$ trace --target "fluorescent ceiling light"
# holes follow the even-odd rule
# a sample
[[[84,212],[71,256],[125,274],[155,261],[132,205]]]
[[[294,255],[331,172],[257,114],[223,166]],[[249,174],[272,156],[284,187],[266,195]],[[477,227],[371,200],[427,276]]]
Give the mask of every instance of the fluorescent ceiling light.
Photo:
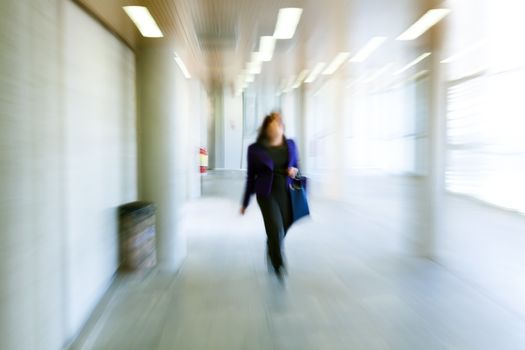
[[[252,75],[256,75],[261,73],[262,69],[262,63],[259,61],[252,62],[254,61],[247,63],[247,69],[248,74]]]
[[[485,45],[487,40],[482,40],[478,42],[453,55],[441,61],[441,63],[451,63],[456,61],[462,58],[468,54],[474,51],[479,49]]]
[[[163,35],[157,24],[146,7],[140,6],[124,6],[123,9],[131,19],[137,27],[141,34],[145,37],[163,37]]]
[[[259,52],[260,56],[260,60],[264,62],[271,61],[273,55],[275,44],[275,38],[271,36],[262,36],[260,39]]]
[[[296,80],[294,85],[293,86],[294,89],[299,87],[302,83],[306,77],[308,73],[308,70],[303,70],[299,75]]]
[[[342,52],[337,55],[323,72],[323,75],[330,75],[337,71],[342,64],[347,61],[350,55],[350,53],[346,52]]]
[[[402,41],[412,40],[416,39],[437,23],[452,11],[449,9],[432,9],[427,12],[417,21],[398,37],[396,40],[404,40]]]
[[[239,86],[243,89],[247,87],[249,83],[246,81],[247,77],[247,75],[245,71],[244,71],[239,75],[238,80],[238,82]]]
[[[295,75],[294,77],[290,77],[287,84],[286,88],[284,90],[285,93],[289,92],[293,89],[296,78]]]
[[[387,64],[366,78],[364,78],[360,81],[366,82],[364,83],[369,83],[373,81],[382,75],[390,69],[393,65],[393,63],[389,63]]]
[[[278,17],[273,37],[276,39],[291,39],[294,35],[302,13],[304,11],[300,8],[283,8],[279,10]]]
[[[429,52],[428,52],[421,55],[411,62],[399,70],[394,73],[394,75],[398,75],[404,72],[413,66],[417,64],[432,54]]]
[[[357,63],[365,61],[368,57],[384,43],[387,39],[386,37],[378,36],[374,37],[367,42],[364,47],[359,50],[350,60],[350,62],[354,62]]]
[[[349,84],[345,86],[347,87],[345,88],[350,88],[358,85],[362,83],[367,82],[369,78],[368,78],[366,74],[363,74],[357,78],[352,78]]]
[[[308,77],[306,78],[305,83],[311,83],[315,81],[321,72],[324,68],[326,64],[323,62],[321,62],[316,65]]]
[[[409,80],[413,81],[418,79],[428,74],[428,70],[423,70],[421,71],[420,71],[412,76],[407,80]]]
[[[251,57],[251,62],[260,62],[261,60],[261,56],[260,52],[252,52]]]
[[[423,77],[429,73],[429,71],[427,70],[422,70],[404,80],[401,81],[391,87],[392,89],[396,89],[400,88],[408,82],[415,81],[422,77]]]
[[[240,75],[237,79],[235,83],[235,85],[237,88],[242,90],[245,86],[245,82],[244,77],[243,75]]]
[[[304,70],[299,74],[298,81],[303,82],[306,77],[307,76],[309,71],[305,69],[306,70]]]
[[[174,59],[181,70],[186,79],[190,79],[191,77],[191,76],[186,66],[181,58],[175,53]]]

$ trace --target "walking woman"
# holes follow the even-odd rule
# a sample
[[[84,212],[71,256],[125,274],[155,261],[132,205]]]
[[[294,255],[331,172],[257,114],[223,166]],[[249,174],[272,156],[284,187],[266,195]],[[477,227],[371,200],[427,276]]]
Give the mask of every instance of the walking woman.
[[[283,248],[282,242],[293,221],[289,189],[290,181],[298,174],[298,156],[296,146],[293,140],[287,139],[284,134],[284,125],[280,113],[273,113],[265,117],[259,132],[257,141],[248,147],[248,164],[246,186],[241,210],[241,214],[244,215],[252,194],[256,194],[257,201],[263,216],[267,239],[267,252],[269,259],[278,278],[282,281],[284,265]]]

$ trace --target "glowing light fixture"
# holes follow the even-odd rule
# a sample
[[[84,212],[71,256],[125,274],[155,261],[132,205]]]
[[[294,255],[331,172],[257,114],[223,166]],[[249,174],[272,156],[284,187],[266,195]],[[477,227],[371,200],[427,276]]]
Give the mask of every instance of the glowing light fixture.
[[[190,79],[191,77],[191,76],[186,66],[181,58],[175,52],[175,54],[174,58],[176,62],[186,79]]]
[[[414,60],[409,63],[399,70],[394,73],[394,75],[398,75],[404,72],[410,68],[414,66],[432,54],[430,52],[426,52],[418,57]]]
[[[308,76],[304,82],[307,83],[311,83],[315,81],[321,72],[324,68],[326,64],[327,63],[321,62],[316,65],[312,71]]]
[[[350,62],[359,63],[364,61],[376,50],[387,40],[387,38],[382,36],[376,36],[378,37],[374,37],[367,42],[364,47],[359,50],[350,60]]]
[[[252,52],[251,57],[251,61],[254,62],[260,62],[261,60],[261,54],[258,52]]]
[[[247,67],[246,69],[249,75],[256,75],[261,73],[262,69],[262,63],[259,61],[252,62],[254,61],[247,63]]]
[[[298,76],[293,87],[295,89],[299,87],[301,87],[300,86],[306,77],[308,73],[308,70],[303,70]]]
[[[340,68],[343,63],[347,61],[350,56],[350,53],[346,52],[342,52],[337,55],[323,72],[323,75],[330,75],[334,73]]]
[[[126,6],[122,8],[125,9],[124,10],[134,23],[136,25],[142,36],[154,38],[163,37],[163,34],[147,8],[142,6]]]
[[[260,38],[259,51],[259,59],[264,62],[271,61],[271,60],[273,56],[275,45],[275,38],[271,36],[263,36]]]
[[[432,9],[427,12],[417,21],[398,37],[396,40],[408,41],[409,40],[414,40],[423,34],[433,26],[440,21],[452,11],[449,9]]]
[[[294,36],[296,29],[301,17],[303,10],[300,8],[283,8],[279,10],[278,17],[273,37],[276,39],[290,39]]]
[[[393,64],[394,63],[388,63],[381,68],[376,71],[376,72],[361,80],[363,82],[368,83],[372,82],[378,78],[392,68]]]

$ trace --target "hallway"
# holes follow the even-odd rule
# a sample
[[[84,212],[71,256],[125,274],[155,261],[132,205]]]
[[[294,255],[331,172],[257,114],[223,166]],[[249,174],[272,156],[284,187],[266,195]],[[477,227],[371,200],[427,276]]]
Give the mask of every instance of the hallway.
[[[142,0],[0,0],[0,350],[119,349],[232,350],[240,349],[525,350],[525,117],[523,86],[525,79],[525,0]],[[288,272],[284,286],[268,270],[265,255],[266,236],[262,218],[255,199],[243,217],[241,205],[246,171],[253,175],[253,189],[263,195],[269,189],[282,200],[286,183],[275,182],[272,173],[307,175],[312,217],[292,226],[285,241]],[[254,158],[254,141],[264,147]]]
[[[466,350],[525,349],[525,324],[472,287],[433,262],[404,255],[387,243],[388,225],[356,210],[352,205],[314,199],[312,203],[313,218],[297,224],[290,232],[286,242],[289,274],[284,288],[268,273],[264,259],[264,234],[261,217],[254,200],[245,217],[238,216],[239,200],[243,184],[243,172],[215,172],[203,178],[203,197],[189,204],[184,212],[183,231],[188,237],[188,254],[182,269],[175,275],[157,270],[145,275],[133,275],[118,277],[71,349],[251,349],[403,349],[457,349]]]

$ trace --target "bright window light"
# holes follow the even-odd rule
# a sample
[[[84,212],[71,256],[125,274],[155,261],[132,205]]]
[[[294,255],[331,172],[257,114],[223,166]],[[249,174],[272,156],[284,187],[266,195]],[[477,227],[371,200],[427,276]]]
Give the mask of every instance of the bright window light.
[[[276,39],[290,39],[294,36],[296,29],[301,17],[303,10],[300,8],[283,8],[279,10],[278,17],[273,37]]]
[[[378,36],[379,37],[374,37],[368,41],[369,42],[355,54],[350,60],[350,62],[359,63],[364,61],[376,50],[388,39],[386,37]]]
[[[525,30],[524,12],[525,4],[523,0],[491,0],[487,1],[451,1],[452,12],[445,39],[450,48],[458,49],[442,61],[447,78],[446,111],[446,136],[447,142],[446,187],[448,191],[471,197],[490,204],[525,214],[525,188],[523,181],[525,174],[525,106],[523,95],[523,83],[525,79],[525,43],[522,37]]]
[[[480,41],[475,43],[471,45],[459,52],[441,61],[441,63],[451,63],[459,60],[463,58],[469,54],[475,51],[480,49],[487,44],[487,40],[482,40]]]
[[[142,6],[126,6],[122,8],[125,9],[124,10],[134,23],[136,25],[142,36],[146,37],[150,37],[154,38],[163,37],[163,34],[147,8]]]
[[[433,26],[440,21],[452,11],[448,9],[432,9],[426,13],[417,21],[398,37],[396,40],[400,40],[404,41],[413,40],[417,38],[423,34]]]

